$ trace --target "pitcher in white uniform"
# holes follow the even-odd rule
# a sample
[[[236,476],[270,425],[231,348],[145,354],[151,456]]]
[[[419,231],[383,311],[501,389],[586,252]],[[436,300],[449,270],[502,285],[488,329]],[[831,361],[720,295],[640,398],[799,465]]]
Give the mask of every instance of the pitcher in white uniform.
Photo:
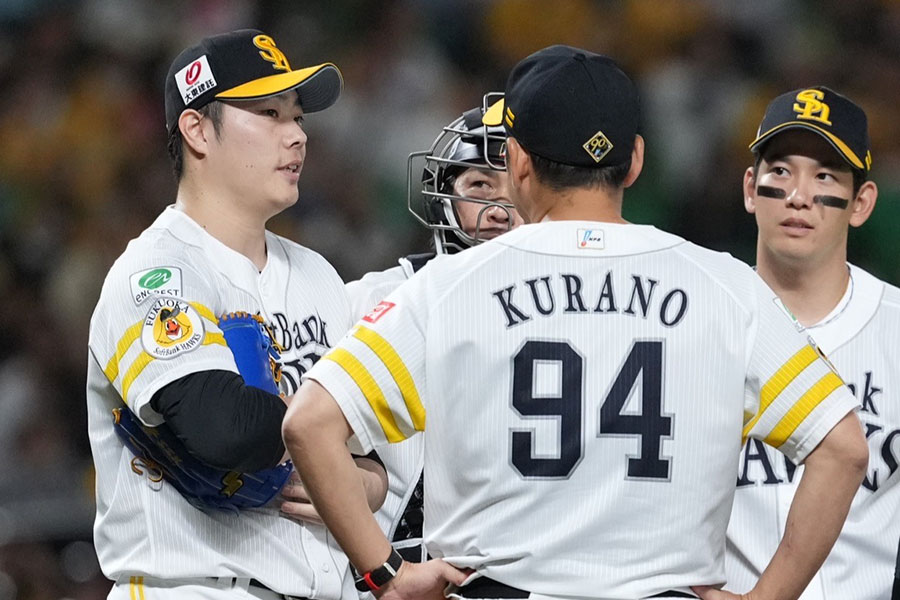
[[[110,599],[150,599],[309,598],[336,600],[356,594],[346,558],[322,524],[295,522],[281,515],[277,498],[256,508],[237,509],[230,502],[242,487],[253,485],[255,473],[275,467],[287,458],[279,433],[286,406],[280,395],[245,385],[219,326],[221,316],[241,310],[268,324],[281,349],[283,393],[290,397],[305,372],[343,335],[351,323],[349,305],[340,277],[321,255],[265,230],[267,220],[298,201],[298,179],[307,153],[303,117],[335,103],[343,86],[339,70],[330,63],[294,70],[269,35],[253,30],[242,30],[207,38],[175,58],[166,80],[166,123],[178,187],[177,199],[120,255],[107,276],[91,322],[87,394],[90,442],[97,474],[95,544],[104,574],[114,581]],[[143,424],[150,436],[165,429],[178,439],[164,449],[177,465],[196,464],[225,473],[208,491],[215,505],[198,507],[198,500],[178,493],[170,471],[130,451],[114,431],[122,414]],[[371,492],[372,509],[379,505],[386,488],[383,468],[363,457],[355,471]]]

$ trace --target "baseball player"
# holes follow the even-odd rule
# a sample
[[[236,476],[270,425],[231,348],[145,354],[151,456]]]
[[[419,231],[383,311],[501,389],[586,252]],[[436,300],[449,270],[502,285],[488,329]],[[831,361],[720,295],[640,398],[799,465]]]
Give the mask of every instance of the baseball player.
[[[297,183],[306,153],[303,115],[327,108],[337,100],[343,84],[339,70],[330,63],[294,70],[271,37],[257,30],[242,30],[209,37],[181,53],[170,66],[165,85],[166,122],[178,186],[177,199],[121,255],[109,272],[91,322],[87,395],[90,439],[97,474],[95,542],[103,573],[114,581],[109,599],[346,598],[355,593],[346,558],[323,526],[297,523],[280,515],[277,502],[246,509],[233,502],[265,472],[286,460],[279,430],[286,407],[280,396],[245,384],[224,336],[226,314],[241,311],[267,322],[282,353],[284,394],[293,393],[303,373],[350,327],[349,304],[339,276],[320,255],[265,230],[266,220],[298,201]],[[117,423],[123,416],[159,442],[157,450],[172,459],[167,466],[133,452],[127,436],[117,436]],[[376,509],[386,490],[384,470],[365,458],[356,470]],[[195,484],[199,467],[224,474],[191,496],[179,482]]]
[[[633,83],[609,58],[568,46],[552,46],[525,58],[510,73],[503,102],[485,114],[485,123],[503,123],[508,134],[506,159],[512,201],[527,224],[458,255],[435,258],[359,322],[310,372],[288,411],[283,429],[287,447],[323,519],[369,584],[384,599],[441,599],[446,581],[460,587],[451,593],[456,598],[683,598],[726,599],[738,596],[710,587],[724,584],[724,542],[742,436],[767,440],[815,475],[801,484],[792,508],[789,535],[753,590],[753,599],[797,597],[828,552],[866,468],[867,452],[852,393],[775,303],[775,296],[747,265],[654,228],[626,223],[620,215],[624,190],[640,176],[645,141],[638,134],[638,99]],[[353,433],[364,449],[400,441],[425,430],[425,541],[433,561],[409,564],[394,551],[369,512],[345,442]]]
[[[506,171],[490,168],[490,164],[502,164],[503,141],[491,139],[485,144],[482,108],[474,108],[444,127],[429,151],[410,155],[410,174],[418,156],[424,156],[423,189],[420,194],[411,184],[408,191],[408,205],[412,213],[433,232],[434,252],[400,258],[399,265],[383,271],[368,273],[362,279],[347,284],[353,317],[360,319],[397,287],[438,254],[452,254],[486,240],[492,239],[521,224],[521,218],[510,205]],[[388,473],[389,488],[384,504],[374,516],[394,546],[406,560],[417,562],[425,561],[426,553],[422,539],[423,467],[424,455],[423,436],[414,436],[405,443],[384,448],[379,454]],[[502,128],[487,128],[501,134]],[[485,159],[485,146],[489,155]]]
[[[351,304],[351,313],[356,320],[362,318],[386,296],[438,254],[452,254],[501,234],[521,224],[521,219],[509,203],[506,172],[490,165],[502,165],[504,144],[502,128],[482,126],[482,108],[474,108],[444,127],[428,151],[414,153],[409,156],[408,171],[411,177],[424,157],[421,192],[410,180],[407,201],[410,212],[433,233],[434,251],[399,258],[399,265],[383,271],[372,272],[346,286]],[[404,443],[383,448],[378,453],[388,473],[389,488],[384,503],[375,516],[382,529],[405,560],[421,563],[427,555],[422,538],[423,477],[422,470],[424,459],[423,436],[414,436]],[[296,485],[285,492],[284,512],[303,516],[314,511],[302,486]],[[372,597],[364,583],[356,582],[363,598]]]
[[[847,521],[830,555],[801,597],[805,599],[885,600],[889,598],[900,530],[900,368],[900,291],[847,261],[848,227],[860,227],[869,217],[876,203],[877,186],[867,178],[871,163],[866,114],[849,99],[823,86],[791,91],[776,98],[768,107],[752,146],[756,163],[745,172],[743,190],[746,210],[755,215],[758,226],[757,272],[778,295],[788,314],[820,347],[862,404],[858,414],[869,446],[869,462],[865,477],[854,498]],[[732,519],[729,526],[726,571],[729,586],[742,592],[750,589],[785,534],[787,512],[805,469],[786,460],[763,442],[750,438],[742,451]]]

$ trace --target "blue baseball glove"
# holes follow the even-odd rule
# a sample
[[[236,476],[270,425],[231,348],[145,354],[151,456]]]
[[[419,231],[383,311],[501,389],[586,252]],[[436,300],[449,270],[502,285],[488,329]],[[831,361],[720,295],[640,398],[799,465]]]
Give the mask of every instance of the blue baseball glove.
[[[119,437],[135,456],[131,467],[141,473],[141,467],[148,470],[151,479],[168,481],[191,504],[201,510],[219,510],[236,511],[265,505],[280,491],[288,479],[293,468],[289,460],[271,469],[250,473],[242,473],[214,468],[193,457],[165,423],[156,427],[144,426],[126,406],[114,409],[114,428]],[[281,374],[279,347],[261,317],[243,312],[236,312],[221,316],[219,325],[245,383],[273,394],[280,395],[278,384]]]

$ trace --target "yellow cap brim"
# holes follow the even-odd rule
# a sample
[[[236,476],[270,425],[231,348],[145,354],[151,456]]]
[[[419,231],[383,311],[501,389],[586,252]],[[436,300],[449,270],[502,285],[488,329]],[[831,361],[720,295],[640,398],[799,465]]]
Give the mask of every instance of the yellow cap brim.
[[[502,125],[503,112],[504,108],[504,99],[501,99],[494,103],[485,113],[482,118],[482,123],[489,127],[494,127]]]
[[[864,171],[868,170],[868,165],[861,160],[842,140],[830,132],[809,122],[799,121],[791,121],[781,124],[761,134],[749,145],[751,152],[760,144],[785,129],[800,128],[811,130],[823,136],[853,167]]]
[[[231,100],[248,100],[266,98],[296,89],[300,97],[300,104],[304,111],[308,113],[322,110],[332,105],[339,98],[343,84],[342,76],[339,69],[331,62],[270,76],[254,80],[216,94],[216,99]]]

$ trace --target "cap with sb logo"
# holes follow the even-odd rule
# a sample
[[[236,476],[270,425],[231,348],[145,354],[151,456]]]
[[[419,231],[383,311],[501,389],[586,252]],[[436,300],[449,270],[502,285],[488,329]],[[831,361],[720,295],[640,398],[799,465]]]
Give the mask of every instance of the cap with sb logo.
[[[824,86],[818,86],[789,92],[776,97],[767,108],[755,140],[750,145],[750,151],[757,152],[765,142],[781,132],[798,128],[812,131],[825,138],[853,169],[867,172],[871,167],[872,161],[866,115],[862,108],[844,96]]]
[[[559,163],[582,167],[603,167],[623,164],[630,159],[639,122],[639,98],[634,84],[612,59],[586,50],[563,45],[556,45],[541,50],[525,58],[514,67],[507,82],[504,99],[494,104],[483,117],[486,125],[504,125],[508,135],[515,138],[529,152]]]
[[[297,89],[301,106],[306,113],[322,110],[332,105],[340,95],[342,87],[342,77],[338,67],[329,63],[293,70],[285,56],[271,37],[258,30],[244,29],[205,38],[198,44],[181,52],[169,68],[165,85],[165,101],[166,123],[169,132],[173,131],[182,112],[188,108],[198,109],[215,100],[246,100],[264,98]]]

